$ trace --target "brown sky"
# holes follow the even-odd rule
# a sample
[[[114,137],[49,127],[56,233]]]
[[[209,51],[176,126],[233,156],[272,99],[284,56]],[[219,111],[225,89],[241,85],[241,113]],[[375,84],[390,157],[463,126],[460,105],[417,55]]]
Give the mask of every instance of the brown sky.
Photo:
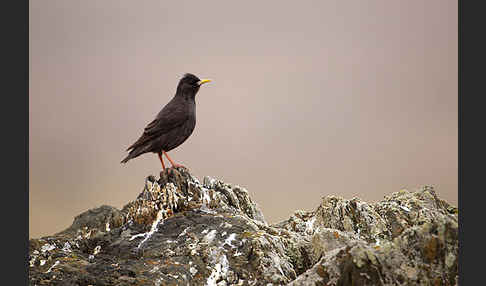
[[[382,199],[384,195],[405,188],[413,190],[424,184],[434,185],[442,198],[457,205],[458,172],[457,77],[457,1],[448,0],[300,1],[206,1],[86,1],[30,1],[30,161],[30,195],[29,220],[30,237],[38,237],[60,231],[69,226],[75,216],[88,209],[107,204],[120,208],[139,194],[146,176],[160,172],[160,164],[155,154],[143,155],[125,165],[118,163],[126,154],[123,150],[137,139],[144,127],[172,97],[179,78],[186,72],[213,79],[197,95],[197,125],[193,134],[182,146],[170,152],[172,158],[189,167],[197,177],[212,176],[247,188],[269,222],[284,220],[296,209],[313,210],[325,195],[338,195],[349,199],[355,196],[370,202]]]

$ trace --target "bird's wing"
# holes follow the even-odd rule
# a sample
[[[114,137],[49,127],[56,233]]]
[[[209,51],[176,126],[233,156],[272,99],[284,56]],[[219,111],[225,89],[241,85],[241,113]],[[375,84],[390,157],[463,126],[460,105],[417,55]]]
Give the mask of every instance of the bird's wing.
[[[179,104],[172,104],[171,105],[172,101],[161,110],[154,120],[147,125],[144,129],[142,136],[133,144],[126,150],[128,150],[144,144],[146,142],[150,141],[155,138],[164,134],[179,126],[184,124],[188,119],[188,114],[185,105]]]
[[[176,104],[179,102],[172,101],[164,107],[158,114],[155,119],[146,126],[144,130],[144,134],[150,135],[155,134],[157,135],[166,133],[175,128],[183,124],[187,121],[189,115],[185,104]]]

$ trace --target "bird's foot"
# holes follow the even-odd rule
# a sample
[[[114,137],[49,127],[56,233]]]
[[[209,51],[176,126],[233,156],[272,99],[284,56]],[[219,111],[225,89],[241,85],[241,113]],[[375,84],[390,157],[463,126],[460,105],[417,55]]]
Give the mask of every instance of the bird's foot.
[[[172,164],[171,170],[173,168],[177,168],[175,169],[179,168],[183,168],[188,169],[186,167],[180,164],[174,163],[176,164]]]

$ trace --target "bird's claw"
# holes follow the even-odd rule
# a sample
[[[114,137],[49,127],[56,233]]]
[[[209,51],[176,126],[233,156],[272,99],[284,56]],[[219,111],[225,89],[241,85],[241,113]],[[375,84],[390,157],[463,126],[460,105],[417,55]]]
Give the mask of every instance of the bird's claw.
[[[186,167],[180,164],[175,164],[173,166],[172,164],[171,170],[173,168],[177,168],[175,169],[179,168],[183,168],[188,169]]]

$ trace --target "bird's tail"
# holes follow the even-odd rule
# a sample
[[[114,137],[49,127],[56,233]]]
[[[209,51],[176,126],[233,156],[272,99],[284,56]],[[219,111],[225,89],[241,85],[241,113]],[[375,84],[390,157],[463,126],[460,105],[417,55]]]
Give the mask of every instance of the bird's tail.
[[[129,160],[134,158],[137,157],[143,153],[144,153],[144,149],[142,148],[133,148],[129,153],[120,163],[127,163]]]
[[[129,160],[133,158],[130,154],[128,156],[123,159],[120,163],[127,163]]]

